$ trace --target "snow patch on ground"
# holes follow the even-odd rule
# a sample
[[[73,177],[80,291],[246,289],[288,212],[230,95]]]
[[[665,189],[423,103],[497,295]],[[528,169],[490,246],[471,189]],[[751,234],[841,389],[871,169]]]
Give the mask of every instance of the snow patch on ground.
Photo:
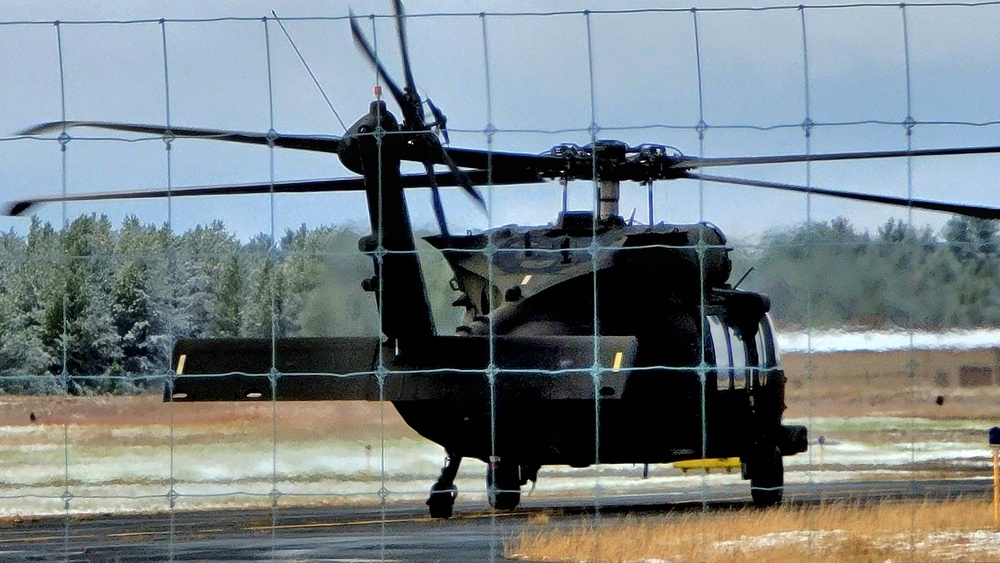
[[[977,329],[937,333],[918,331],[895,330],[852,332],[840,330],[819,330],[808,332],[787,332],[777,334],[778,349],[783,352],[798,353],[812,352],[819,353],[861,351],[886,351],[910,349],[935,350],[967,350],[1000,347],[1000,329]]]
[[[987,447],[976,447],[968,443],[950,442],[920,442],[880,445],[874,445],[855,442],[844,441],[823,446],[813,445],[810,453],[785,458],[785,466],[802,468],[814,464],[818,470],[824,465],[866,466],[877,467],[897,467],[915,463],[944,462],[960,465],[965,462],[987,462],[991,454]]]
[[[720,550],[732,552],[747,550],[759,550],[798,545],[805,546],[840,540],[846,536],[845,532],[841,530],[803,530],[799,531],[780,532],[765,534],[758,536],[742,536],[738,539],[715,542],[714,547]]]
[[[934,533],[917,540],[909,534],[900,534],[879,543],[884,547],[902,551],[917,550],[924,553],[935,561],[996,561],[1000,555],[1000,532],[979,530],[975,531],[945,532]],[[756,551],[793,546],[805,547],[816,552],[823,552],[848,539],[849,535],[842,530],[798,530],[753,536],[742,536],[738,539],[715,542],[713,546],[718,550],[731,553],[742,551]]]
[[[963,557],[971,557],[975,560],[987,561],[1000,559],[1000,532],[980,531],[956,532],[943,532],[931,534],[922,540],[915,543],[915,547],[923,549],[929,549],[932,556],[941,560],[955,560]]]

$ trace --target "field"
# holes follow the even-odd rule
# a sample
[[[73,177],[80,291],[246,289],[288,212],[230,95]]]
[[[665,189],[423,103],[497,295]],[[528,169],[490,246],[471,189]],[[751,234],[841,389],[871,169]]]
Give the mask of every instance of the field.
[[[996,419],[1000,414],[997,399],[1000,395],[1000,348],[975,350],[930,350],[826,353],[822,354],[785,354],[781,361],[789,379],[786,393],[789,409],[785,416],[800,418],[812,416],[891,416],[939,419]]]
[[[436,476],[442,458],[435,448],[407,427],[390,404],[297,402],[211,403],[164,403],[159,395],[124,397],[0,397],[0,428],[5,436],[0,458],[5,470],[0,480],[0,517],[63,513],[65,494],[73,495],[68,509],[75,513],[164,510],[172,505],[180,509],[226,506],[269,506],[279,495],[286,504],[377,502],[383,474],[406,478],[407,484],[397,489],[403,499],[411,477],[420,479],[419,496]]]
[[[72,397],[0,396],[0,429],[4,437],[0,452],[0,517],[15,518],[33,515],[204,508],[208,507],[319,504],[377,504],[383,497],[389,502],[422,500],[445,459],[443,450],[409,430],[390,404],[317,402],[163,403],[159,395],[131,397]],[[783,360],[789,377],[786,420],[808,425],[813,443],[808,453],[786,459],[787,481],[982,476],[988,474],[987,428],[1000,422],[1000,388],[995,383],[997,353],[989,350],[786,355]],[[670,465],[651,466],[648,479],[641,479],[642,466],[616,466],[582,469],[544,467],[534,495],[648,493],[739,481],[739,474],[686,475]],[[473,459],[464,463],[457,483],[464,497],[485,499],[484,464]]]
[[[275,402],[167,403],[158,395],[77,397],[71,396],[0,396],[0,427],[60,426],[65,425],[108,429],[127,427],[173,427],[181,434],[212,442],[213,431],[218,430],[224,435],[236,431],[248,437],[252,436],[269,440],[276,429],[283,435],[300,439],[322,438],[332,433],[345,438],[363,438],[384,429],[387,435],[403,438],[417,438],[388,403],[383,411],[377,403],[353,402]],[[30,420],[34,412],[36,421]]]
[[[718,561],[728,563],[755,563],[761,561],[780,563],[860,563],[898,561],[996,561],[1000,555],[1000,533],[993,529],[991,505],[982,500],[961,500],[945,504],[921,502],[885,503],[862,505],[836,503],[819,506],[795,506],[763,511],[750,509],[689,514],[680,517],[632,518],[610,519],[565,529],[556,529],[544,524],[522,532],[508,542],[505,551],[507,557],[534,561],[599,562],[660,561]]]

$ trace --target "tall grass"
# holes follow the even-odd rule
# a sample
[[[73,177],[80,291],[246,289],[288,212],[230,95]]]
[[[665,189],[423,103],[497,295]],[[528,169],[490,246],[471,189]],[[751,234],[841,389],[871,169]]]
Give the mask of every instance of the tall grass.
[[[1000,561],[1000,533],[992,529],[992,506],[984,500],[959,500],[944,503],[920,502],[858,504],[837,502],[815,506],[788,506],[772,510],[743,509],[731,511],[692,512],[679,515],[645,518],[628,517],[602,520],[566,528],[547,522],[540,528],[527,528],[506,543],[506,557],[536,561],[632,562],[639,561],[710,561],[714,563],[771,562],[830,562],[842,563],[924,561]]]

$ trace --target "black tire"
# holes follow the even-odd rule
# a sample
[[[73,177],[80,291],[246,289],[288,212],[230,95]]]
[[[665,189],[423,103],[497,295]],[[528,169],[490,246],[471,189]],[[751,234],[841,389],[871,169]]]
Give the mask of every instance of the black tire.
[[[430,517],[436,519],[449,519],[453,514],[453,503],[437,502],[430,500],[428,502]]]
[[[494,509],[507,511],[516,509],[520,502],[520,482],[519,467],[515,465],[511,466],[506,464],[496,463],[496,470],[491,463],[487,465],[487,491],[489,505]]]
[[[445,490],[439,490],[437,483],[431,487],[431,493],[426,503],[428,505],[431,518],[442,519],[446,519],[451,517],[453,513],[453,506],[458,493],[457,488],[453,486]]]
[[[751,493],[754,505],[760,507],[770,507],[780,505],[783,497],[784,479],[783,461],[780,450],[776,447],[768,447],[753,456],[748,464],[748,472],[750,477]]]

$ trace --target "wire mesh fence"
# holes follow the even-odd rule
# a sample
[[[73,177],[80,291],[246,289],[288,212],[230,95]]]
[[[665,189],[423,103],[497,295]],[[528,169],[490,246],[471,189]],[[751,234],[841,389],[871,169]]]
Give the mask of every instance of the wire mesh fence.
[[[339,146],[344,137],[373,142],[377,163],[406,132],[349,130],[352,119],[369,113],[371,84],[388,86],[353,45],[347,14],[243,13],[219,17],[186,11],[149,18],[142,7],[98,19],[68,6],[0,16],[1,72],[7,79],[0,119],[0,157],[5,200],[43,202],[31,208],[32,219],[4,219],[0,265],[0,375],[3,433],[0,514],[10,526],[12,557],[30,554],[35,540],[55,559],[119,555],[173,560],[236,549],[237,558],[363,557],[374,559],[555,557],[528,549],[527,538],[573,527],[600,532],[634,505],[712,514],[757,500],[740,474],[756,452],[743,443],[756,390],[783,379],[784,424],[808,429],[809,449],[783,458],[786,505],[903,494],[922,499],[931,486],[981,502],[989,482],[985,431],[997,419],[1000,235],[991,220],[764,188],[779,185],[994,207],[995,155],[985,154],[734,166],[740,186],[693,178],[615,184],[613,219],[601,216],[609,187],[597,179],[495,186],[509,170],[490,159],[481,183],[482,209],[460,189],[441,187],[441,212],[425,183],[394,204],[391,194],[327,182],[356,176]],[[936,3],[488,12],[410,9],[404,20],[417,93],[446,113],[450,147],[589,160],[598,176],[601,141],[619,139],[631,152],[681,159],[995,146],[999,3]],[[479,521],[473,539],[450,539],[455,553],[424,552],[396,528],[406,518],[426,527],[425,505],[453,484],[459,492],[452,532]],[[754,533],[812,558],[845,556],[846,532],[811,512],[799,528]],[[404,62],[390,6],[374,6],[357,21],[380,63],[401,83]],[[912,560],[944,558],[941,545],[962,543],[988,550],[996,534],[963,528],[949,538],[931,540],[913,507],[908,532],[892,538]],[[706,557],[751,548],[701,528],[692,552],[668,545],[634,557]],[[247,544],[209,542],[215,519],[253,536]],[[413,248],[400,248],[392,204],[419,235]],[[128,513],[144,515],[146,525],[122,524],[109,533],[93,522]],[[160,125],[121,131],[74,125],[76,120]],[[759,305],[734,300],[764,293],[751,329],[736,317]],[[503,461],[524,444],[535,454],[516,461],[513,478]],[[303,540],[301,529],[320,530],[333,547]],[[425,172],[421,163],[401,163],[404,182]],[[50,523],[44,534],[19,523],[35,517]],[[128,195],[144,189],[164,192],[149,201]],[[332,540],[353,524],[359,538]],[[574,552],[568,558],[633,557]]]

